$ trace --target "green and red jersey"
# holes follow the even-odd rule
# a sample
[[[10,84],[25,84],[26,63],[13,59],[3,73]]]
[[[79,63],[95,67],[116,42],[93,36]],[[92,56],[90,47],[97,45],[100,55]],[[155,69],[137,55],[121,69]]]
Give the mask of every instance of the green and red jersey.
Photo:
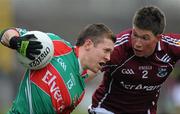
[[[47,33],[50,38],[52,39],[54,46],[54,56],[50,62],[47,66],[39,70],[29,70],[29,69],[25,72],[24,77],[21,83],[17,97],[13,103],[13,104],[9,112],[10,113],[23,113],[34,114],[51,113],[49,114],[58,113],[69,114],[77,105],[81,100],[84,94],[85,84],[84,80],[87,75],[87,74],[83,72],[81,65],[78,58],[78,48],[74,47],[68,42],[56,35],[51,33]],[[21,29],[17,29],[20,34],[21,35],[22,35],[28,31],[26,31]]]

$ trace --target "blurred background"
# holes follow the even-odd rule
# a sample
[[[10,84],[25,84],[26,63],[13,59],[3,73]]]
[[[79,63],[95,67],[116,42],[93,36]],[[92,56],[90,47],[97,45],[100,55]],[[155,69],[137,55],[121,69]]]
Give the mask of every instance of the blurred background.
[[[167,18],[167,26],[165,32],[169,32],[180,33],[180,13],[178,13],[180,10],[180,0],[0,0],[0,30],[3,30],[4,28],[13,26],[18,27],[25,28],[29,30],[40,30],[46,32],[52,32],[61,36],[65,39],[73,44],[75,42],[79,32],[85,25],[92,23],[104,23],[112,29],[116,33],[131,27],[132,23],[131,22],[133,15],[137,9],[145,5],[155,5],[159,7],[164,11]],[[5,113],[11,105],[11,104],[17,93],[21,78],[24,71],[24,68],[17,62],[16,57],[13,51],[0,45],[0,110],[0,114]],[[180,107],[180,64],[179,62],[169,78],[163,85],[159,102],[158,110],[158,114],[179,114]],[[87,84],[86,92],[85,96],[80,104],[72,114],[87,114],[87,108],[91,101],[91,97],[94,91],[98,84],[101,80],[102,76],[99,76]]]

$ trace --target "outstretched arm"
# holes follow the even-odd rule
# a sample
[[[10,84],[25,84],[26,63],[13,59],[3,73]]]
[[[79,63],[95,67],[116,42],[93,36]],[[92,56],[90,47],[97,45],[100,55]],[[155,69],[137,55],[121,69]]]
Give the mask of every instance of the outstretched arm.
[[[41,42],[32,40],[29,39],[36,38],[33,34],[32,34],[21,36],[20,35],[17,29],[15,28],[8,28],[10,29],[5,29],[1,34],[0,40],[2,44],[9,48],[17,50],[21,55],[26,57],[32,60],[33,60],[36,58],[33,56],[41,54],[40,53],[40,50],[38,49],[42,49],[42,45]]]
[[[1,32],[1,35],[0,40],[1,38],[0,42],[4,45],[8,47],[10,47],[9,41],[10,43],[11,38],[16,37],[14,36],[19,37],[20,36],[18,32],[15,28],[9,28],[11,29],[7,29]]]

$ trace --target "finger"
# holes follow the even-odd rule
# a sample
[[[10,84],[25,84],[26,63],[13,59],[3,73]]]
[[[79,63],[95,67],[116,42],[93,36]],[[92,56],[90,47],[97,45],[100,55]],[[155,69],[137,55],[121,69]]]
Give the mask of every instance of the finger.
[[[31,53],[33,55],[38,55],[42,52],[39,50],[29,50],[28,53]]]
[[[29,53],[27,54],[27,58],[31,59],[29,60],[34,60],[36,58],[34,56]]]
[[[37,41],[29,41],[29,44],[32,45],[37,45],[41,44],[41,42]]]
[[[30,42],[28,46],[29,49],[42,49],[43,47],[41,43],[37,42]]]
[[[29,47],[27,48],[32,49],[42,49],[44,47],[41,45],[29,45]]]

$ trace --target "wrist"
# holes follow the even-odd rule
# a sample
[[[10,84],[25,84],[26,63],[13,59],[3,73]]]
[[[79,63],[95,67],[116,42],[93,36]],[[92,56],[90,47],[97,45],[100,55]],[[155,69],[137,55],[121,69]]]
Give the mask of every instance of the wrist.
[[[13,49],[18,49],[19,47],[18,42],[18,38],[20,37],[14,36],[10,39],[9,43],[9,47]]]
[[[18,38],[19,34],[18,31],[14,28],[7,28],[9,29],[5,29],[5,30],[1,32],[0,40],[2,44],[8,47],[10,47],[10,44],[9,43],[12,37],[13,38],[15,36],[17,36]]]

